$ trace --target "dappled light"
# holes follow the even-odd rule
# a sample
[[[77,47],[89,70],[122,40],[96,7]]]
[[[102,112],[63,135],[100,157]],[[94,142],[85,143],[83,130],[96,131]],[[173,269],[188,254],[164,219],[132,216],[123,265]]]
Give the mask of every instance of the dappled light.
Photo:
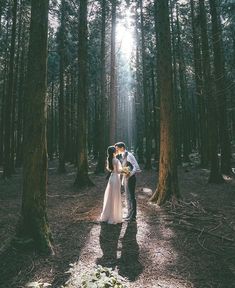
[[[214,288],[233,288],[235,281],[235,99],[234,61],[235,57],[234,32],[235,22],[233,1],[221,0],[93,0],[9,0],[0,2],[0,252],[0,288]]]
[[[116,30],[116,35],[117,49],[118,53],[125,54],[123,55],[128,63],[129,62],[131,61],[131,57],[135,57],[134,54],[136,50],[136,46],[135,37],[134,32],[135,34],[135,24],[133,20],[134,14],[132,13],[130,8],[126,9],[124,9],[122,17],[122,19],[118,20]]]

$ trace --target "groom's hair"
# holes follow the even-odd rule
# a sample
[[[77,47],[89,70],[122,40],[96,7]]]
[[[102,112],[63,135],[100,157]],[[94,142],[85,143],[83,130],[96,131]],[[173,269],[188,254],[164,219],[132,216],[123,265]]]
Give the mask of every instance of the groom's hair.
[[[117,146],[119,148],[125,148],[126,150],[126,146],[124,142],[118,142],[114,145]]]

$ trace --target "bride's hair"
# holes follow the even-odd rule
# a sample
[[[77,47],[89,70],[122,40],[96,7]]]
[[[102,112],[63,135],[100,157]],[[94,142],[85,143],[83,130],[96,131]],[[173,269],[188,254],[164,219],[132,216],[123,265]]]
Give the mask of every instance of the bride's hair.
[[[116,151],[116,150],[115,146],[109,146],[107,150],[107,168],[110,172],[111,171],[113,170],[113,165],[112,161],[113,157],[113,153],[117,152]]]

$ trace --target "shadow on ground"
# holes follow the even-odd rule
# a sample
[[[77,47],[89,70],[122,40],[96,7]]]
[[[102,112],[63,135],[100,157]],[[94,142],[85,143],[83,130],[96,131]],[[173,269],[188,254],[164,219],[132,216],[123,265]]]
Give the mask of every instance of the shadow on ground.
[[[230,288],[234,287],[235,279],[235,261],[233,255],[235,255],[234,211],[235,199],[234,191],[235,187],[233,181],[219,185],[210,185],[206,184],[207,178],[206,174],[202,175],[202,170],[195,169],[186,174],[179,177],[185,180],[180,182],[180,188],[185,201],[178,206],[174,207],[168,204],[161,208],[155,205],[150,204],[146,205],[141,210],[142,216],[148,224],[149,230],[149,236],[147,241],[152,248],[149,254],[145,249],[145,253],[149,256],[145,259],[152,259],[152,266],[151,273],[156,280],[154,287],[182,287],[204,288],[208,287],[219,288]],[[140,204],[144,205],[147,197],[144,193],[140,192]]]

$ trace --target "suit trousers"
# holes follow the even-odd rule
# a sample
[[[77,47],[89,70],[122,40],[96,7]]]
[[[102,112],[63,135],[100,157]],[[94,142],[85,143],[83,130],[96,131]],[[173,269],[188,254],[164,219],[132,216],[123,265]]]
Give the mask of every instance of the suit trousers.
[[[124,186],[126,197],[126,203],[128,212],[127,213],[127,217],[130,218],[135,218],[136,216],[136,201],[135,194],[136,180],[136,176],[134,175],[130,177],[127,177],[124,181]]]

